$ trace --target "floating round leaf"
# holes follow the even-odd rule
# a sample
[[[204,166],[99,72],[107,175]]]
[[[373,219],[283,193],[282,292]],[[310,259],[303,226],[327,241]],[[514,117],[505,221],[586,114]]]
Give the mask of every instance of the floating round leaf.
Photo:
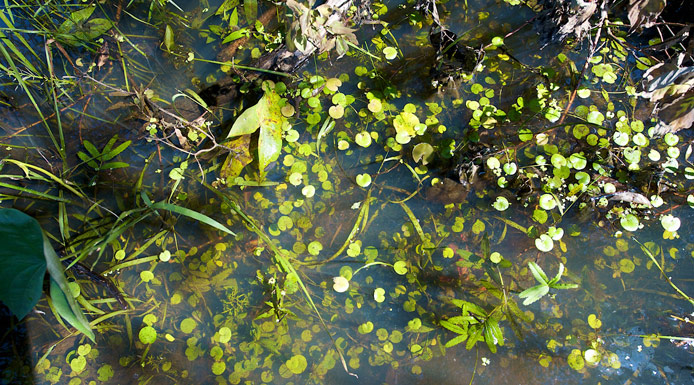
[[[384,289],[379,287],[374,290],[374,292],[373,296],[375,301],[379,303],[384,302],[385,298],[385,291]]]
[[[492,205],[496,210],[501,211],[505,211],[510,205],[510,204],[506,198],[501,196],[496,198],[496,200]]]
[[[220,328],[218,334],[219,332],[219,342],[222,343],[227,343],[230,341],[232,333],[229,327],[223,326],[225,327]]]
[[[304,356],[299,354],[300,355],[295,355],[290,358],[285,364],[290,371],[294,374],[301,374],[306,369],[307,365],[307,361]]]
[[[190,318],[186,318],[181,322],[180,327],[181,331],[187,334],[191,333],[197,326],[197,322],[192,318],[188,317]]]
[[[393,47],[388,46],[383,49],[383,53],[386,59],[389,60],[395,59],[397,56],[397,50]]]
[[[637,231],[640,225],[639,219],[636,216],[632,214],[628,214],[620,219],[620,223],[623,228],[628,231]]]
[[[140,273],[140,277],[143,282],[149,282],[154,278],[154,274],[150,271],[149,270],[145,270]]]
[[[310,198],[314,196],[315,194],[315,187],[311,185],[308,185],[302,188],[302,193],[306,198]]]
[[[217,361],[212,364],[212,365],[211,369],[213,374],[218,376],[223,374],[224,373],[226,369],[226,365],[224,361]]]
[[[407,265],[405,261],[398,261],[393,264],[393,268],[396,273],[400,275],[405,275],[407,272]]]
[[[551,210],[555,208],[557,204],[555,197],[551,194],[542,194],[544,195],[540,196],[539,203],[540,207],[545,210]]]
[[[333,277],[333,288],[336,292],[341,293],[347,291],[349,288],[349,281],[345,278],[341,276],[337,276],[339,277]]]
[[[680,219],[670,214],[665,214],[667,215],[664,215],[660,218],[661,224],[665,230],[673,233],[677,231],[680,227],[681,223]]]
[[[427,165],[430,161],[434,152],[434,148],[428,143],[420,143],[415,145],[412,151],[412,157],[415,162],[421,162],[422,165]]]
[[[151,326],[147,326],[140,329],[140,330],[138,334],[139,340],[144,344],[151,344],[155,342],[157,337],[157,333],[155,329]]]
[[[590,365],[593,366],[598,364],[601,358],[600,354],[597,350],[593,349],[587,349],[584,353],[585,362]]]
[[[370,321],[368,321],[358,326],[358,332],[362,334],[367,334],[373,331],[374,327],[373,323]]]
[[[624,273],[630,273],[634,271],[635,267],[635,266],[634,262],[629,259],[625,258],[619,261],[619,263],[620,271]]]
[[[590,314],[588,317],[588,323],[590,327],[594,329],[598,329],[602,326],[602,322],[599,320],[595,314]]]
[[[380,100],[373,98],[375,99],[371,99],[368,105],[368,109],[373,113],[377,113],[381,112],[382,108],[382,104]]]
[[[323,248],[322,244],[318,241],[313,241],[308,244],[307,249],[307,250],[311,255],[315,256],[319,255]]]
[[[535,244],[538,250],[545,252],[551,251],[553,248],[553,242],[552,238],[548,235],[543,233],[540,237],[535,240]]]
[[[364,174],[358,174],[356,177],[356,181],[358,185],[365,188],[369,186],[370,185],[372,180],[370,175],[366,173],[362,173]]]
[[[343,107],[339,105],[334,105],[336,106],[331,106],[328,111],[330,116],[334,119],[339,119],[343,117],[344,115],[344,109]]]
[[[78,356],[71,361],[70,364],[71,369],[77,374],[81,373],[86,367],[87,362],[85,357],[83,356]]]
[[[355,136],[355,141],[359,146],[364,147],[369,147],[372,142],[372,139],[368,132],[363,131],[358,133]]]

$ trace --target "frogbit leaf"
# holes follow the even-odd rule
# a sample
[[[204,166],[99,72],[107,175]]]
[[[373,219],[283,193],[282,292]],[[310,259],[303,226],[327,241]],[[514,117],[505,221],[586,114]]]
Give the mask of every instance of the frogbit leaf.
[[[57,254],[51,245],[47,236],[42,231],[42,237],[43,253],[51,280],[50,294],[54,305],[59,315],[68,321],[68,323],[87,336],[93,341],[95,341],[95,336],[88,321],[85,316],[81,308],[75,300],[72,294],[67,280],[65,276],[63,266]]]

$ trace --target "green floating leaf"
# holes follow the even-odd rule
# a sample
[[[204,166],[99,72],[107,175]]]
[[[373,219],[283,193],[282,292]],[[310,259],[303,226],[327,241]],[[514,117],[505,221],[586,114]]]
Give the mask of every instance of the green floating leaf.
[[[139,340],[144,344],[151,344],[155,342],[157,337],[157,333],[155,329],[154,328],[150,326],[146,326],[141,329],[138,334]]]
[[[294,374],[301,374],[306,369],[307,365],[307,361],[304,356],[299,354],[293,356],[285,363],[288,369]]]
[[[46,262],[43,251],[43,237],[41,228],[36,220],[16,209],[0,209],[0,242],[3,246],[0,251],[0,300],[21,320],[35,305],[41,296],[43,281],[46,270]]]

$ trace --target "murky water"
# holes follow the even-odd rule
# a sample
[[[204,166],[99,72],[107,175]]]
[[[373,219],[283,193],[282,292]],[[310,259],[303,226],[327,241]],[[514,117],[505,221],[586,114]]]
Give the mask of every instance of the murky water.
[[[553,218],[566,234],[551,253],[539,252],[531,238],[517,228],[533,226],[533,205],[502,191],[491,173],[480,173],[469,192],[458,185],[441,193],[426,178],[455,177],[455,162],[517,145],[519,164],[540,146],[518,146],[518,126],[538,132],[550,125],[539,117],[478,130],[488,150],[470,143],[472,110],[464,102],[484,98],[507,112],[520,96],[530,97],[544,78],[535,68],[559,66],[560,77],[568,86],[567,69],[557,62],[558,46],[536,51],[536,34],[529,25],[504,41],[511,58],[490,51],[488,65],[471,80],[440,91],[432,88],[427,74],[433,60],[427,27],[405,23],[408,4],[388,3],[384,19],[391,24],[403,56],[381,67],[383,76],[371,78],[369,61],[359,56],[310,63],[303,70],[328,78],[348,74],[339,91],[358,99],[352,108],[324,140],[329,146],[320,152],[310,147],[320,126],[297,120],[298,141],[288,144],[267,178],[280,184],[272,187],[219,187],[268,233],[277,247],[294,264],[324,323],[306,300],[299,284],[273,265],[272,251],[216,196],[195,180],[201,178],[193,162],[176,194],[185,205],[227,223],[238,236],[224,237],[205,226],[183,218],[151,218],[116,240],[127,254],[121,260],[109,249],[97,265],[101,272],[128,261],[136,262],[109,275],[128,299],[129,309],[97,324],[97,343],[70,334],[54,320],[45,298],[26,319],[26,344],[4,335],[3,355],[16,357],[28,348],[26,361],[33,369],[24,382],[150,384],[182,383],[475,384],[636,383],[640,384],[693,383],[692,346],[685,340],[653,339],[649,335],[692,337],[691,305],[676,294],[638,242],[647,246],[673,283],[684,292],[693,295],[694,235],[686,226],[694,217],[683,198],[672,211],[684,223],[677,239],[665,239],[657,221],[631,235],[605,216],[607,209],[574,207]],[[142,118],[135,109],[109,110],[115,99],[105,92],[88,101],[82,99],[65,112],[71,167],[79,164],[75,154],[84,138],[102,146],[114,134],[134,142],[123,158],[133,166],[98,174],[91,198],[120,211],[131,209],[135,198],[132,188],[143,173],[143,185],[153,200],[167,199],[174,184],[169,173],[184,160],[181,153],[145,140]],[[358,114],[368,103],[366,92],[386,94],[391,88],[401,93],[390,102],[395,114],[413,103],[420,121],[433,114],[447,130],[431,139],[440,144],[454,139],[455,156],[416,170],[409,151],[383,150],[388,125]],[[203,63],[172,68],[171,57],[156,47],[164,28],[150,28],[133,21],[121,27],[147,55],[131,67],[131,87],[148,87],[164,101],[185,88],[195,89],[194,77],[209,85],[222,76],[217,67]],[[456,335],[438,326],[440,321],[461,314],[450,298],[472,301],[488,310],[500,305],[499,290],[517,303],[527,320],[518,320],[517,337],[507,317],[500,322],[505,344],[493,354],[482,340],[468,351],[464,344],[444,349],[443,345]],[[457,3],[445,4],[446,24],[473,47],[517,29],[534,14],[498,1],[468,1],[469,9]],[[516,294],[535,283],[526,266],[532,260],[553,276],[562,262],[568,269],[562,282],[579,284],[578,289],[558,290],[526,307]],[[55,204],[40,202],[25,208],[49,231],[55,231]],[[20,136],[8,136],[2,143],[49,148],[39,125]],[[378,133],[377,145],[338,150],[339,139],[350,138],[363,129]],[[92,76],[116,87],[125,87],[118,63],[110,63]],[[484,272],[485,243],[512,266]],[[333,291],[333,276],[349,275],[371,261],[382,262],[356,272],[346,293]],[[196,57],[214,58],[216,46],[191,33]],[[33,114],[22,109],[2,122],[7,127],[33,122]],[[109,293],[79,277],[88,299],[109,298]],[[511,207],[501,213],[490,207],[499,194],[508,196]],[[13,366],[3,378],[20,383],[18,360],[7,361]],[[601,355],[595,364],[576,365],[575,360],[589,352]],[[156,330],[156,342],[143,344],[141,332],[147,325]],[[120,310],[112,299],[93,304],[105,312]],[[369,188],[361,188],[354,179],[367,172],[373,179]],[[221,159],[203,159],[200,167],[220,169]],[[364,28],[358,38],[368,43],[378,31]],[[95,174],[76,173],[76,181],[88,184]],[[302,174],[303,185],[287,183],[291,173]],[[408,271],[401,275],[391,265],[404,260]],[[351,375],[345,371],[333,344],[339,346]],[[565,53],[578,63],[585,50]],[[192,4],[186,9],[193,19],[200,8]],[[315,186],[315,196],[301,191],[304,185]],[[210,184],[218,174],[215,170],[204,173]],[[331,102],[322,98],[324,119]],[[612,99],[619,109],[629,101]],[[682,133],[682,143],[691,140],[691,133]],[[78,113],[82,108],[102,121]],[[14,158],[23,149],[6,150]],[[83,368],[73,361],[84,356]],[[154,153],[146,169],[142,162]],[[171,259],[157,257],[168,250]],[[30,147],[26,156],[37,160]]]

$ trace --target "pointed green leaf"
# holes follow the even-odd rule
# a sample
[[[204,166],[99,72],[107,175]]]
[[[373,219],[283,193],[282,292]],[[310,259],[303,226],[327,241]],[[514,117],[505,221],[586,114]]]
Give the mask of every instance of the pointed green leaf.
[[[101,153],[92,143],[87,140],[83,140],[83,144],[88,152],[90,153],[93,158],[98,158],[100,157]]]
[[[174,33],[172,28],[167,24],[165,30],[164,38],[163,42],[165,47],[167,51],[171,51],[174,46]]]
[[[455,333],[463,335],[467,335],[467,331],[463,328],[447,320],[441,320],[440,323],[443,327]]]
[[[164,202],[152,203],[144,192],[141,193],[144,203],[154,210],[161,209],[167,210],[185,216],[203,223],[234,236],[237,235],[236,234],[220,223],[206,215],[190,209]]]
[[[99,168],[102,170],[108,170],[112,169],[125,168],[129,167],[129,164],[124,162],[110,162],[104,164]]]
[[[570,284],[566,283],[568,284],[553,284],[551,287],[555,289],[574,289],[579,287],[579,285],[575,284]]]
[[[498,320],[494,319],[493,319],[489,322],[488,326],[491,330],[492,334],[496,339],[496,341],[499,346],[503,346],[504,345],[504,341],[502,329],[499,326]]]
[[[43,255],[42,240],[42,231],[37,221],[29,216],[15,209],[2,208],[0,212],[0,243],[2,247],[0,251],[0,299],[20,320],[33,308],[40,298],[43,284],[43,280],[46,270],[46,261]]]
[[[112,159],[121,153],[130,146],[131,142],[130,140],[127,141],[123,143],[122,143],[114,149],[112,150],[104,148],[104,152],[103,150],[104,156],[102,160],[107,161]]]
[[[448,348],[452,347],[459,344],[463,342],[468,338],[467,334],[463,335],[460,335],[452,339],[445,344],[445,347]]]
[[[525,290],[519,294],[519,298],[525,298],[523,305],[528,305],[534,303],[549,292],[549,286],[545,285],[537,285]]]
[[[257,104],[245,110],[236,120],[231,129],[226,139],[238,136],[250,134],[256,131],[260,126],[260,118],[258,114],[259,104],[264,103],[264,98],[261,98],[261,101]]]
[[[531,272],[537,281],[543,284],[545,284],[549,282],[548,278],[542,268],[534,262],[529,262],[528,265]]]
[[[492,353],[496,353],[497,349],[495,342],[494,336],[491,329],[488,324],[489,320],[484,324],[484,338],[485,342]]]
[[[565,267],[563,264],[564,263],[560,263],[559,269],[557,275],[549,282],[552,284],[553,284],[559,281],[564,273]]]
[[[483,339],[483,327],[481,326],[476,326],[478,327],[471,328],[472,333],[470,333],[466,344],[466,348],[467,350],[471,350],[479,340]]]

